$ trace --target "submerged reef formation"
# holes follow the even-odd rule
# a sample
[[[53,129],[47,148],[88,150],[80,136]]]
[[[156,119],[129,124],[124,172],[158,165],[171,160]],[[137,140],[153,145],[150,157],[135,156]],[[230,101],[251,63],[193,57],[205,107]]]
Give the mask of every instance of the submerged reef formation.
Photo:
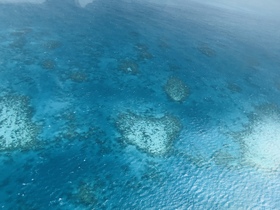
[[[251,116],[251,121],[246,130],[242,132],[239,136],[243,150],[243,157],[245,162],[261,170],[268,171],[274,171],[280,169],[280,135],[279,131],[280,123],[280,112],[274,108],[270,109],[267,107],[259,107],[257,110],[255,115]],[[260,111],[264,111],[261,114]]]
[[[138,54],[138,60],[141,61],[149,60],[153,58],[154,57],[149,51],[148,45],[147,47],[145,44],[143,44],[139,43],[135,45],[135,48]]]
[[[42,60],[40,63],[40,66],[44,69],[49,70],[53,70],[56,66],[56,64],[54,60],[50,59],[44,59],[46,60]]]
[[[124,59],[126,60],[122,60],[119,65],[118,68],[121,71],[128,74],[135,74],[139,73],[138,64],[132,59]]]
[[[244,156],[245,160],[254,165],[263,169],[270,170],[274,170],[280,167],[280,137],[279,130],[280,124],[279,120],[273,119],[271,117],[267,117],[258,122],[253,124],[251,130],[248,135],[243,137],[243,140],[245,145]]]
[[[241,93],[242,91],[242,89],[238,84],[229,82],[227,84],[227,89],[231,91],[233,93]]]
[[[44,47],[49,50],[54,50],[62,46],[62,43],[60,41],[56,40],[48,40],[50,41],[46,41],[44,44]]]
[[[238,168],[240,165],[240,157],[239,152],[237,155],[236,152],[234,149],[235,148],[222,148],[217,151],[211,156],[211,160],[213,160],[216,165],[223,166],[227,167],[229,169]]]
[[[89,184],[90,183],[86,183],[82,182],[84,183],[80,183],[79,188],[78,186],[77,192],[74,192],[74,196],[77,198],[78,202],[82,204],[87,206],[91,205],[95,205],[96,204],[98,200],[98,196],[96,195],[96,191],[94,186]]]
[[[23,49],[27,43],[27,40],[23,37],[18,37],[18,38],[12,41],[9,46],[12,48],[17,49]]]
[[[185,83],[181,80],[178,78],[174,77],[170,77],[164,87],[164,89],[167,95],[173,100],[177,102],[182,102],[186,99],[189,94],[189,90]]]
[[[75,69],[71,70],[68,70],[70,71],[64,73],[62,76],[62,80],[69,80],[73,82],[81,83],[89,81],[90,77],[90,75],[83,70]]]
[[[8,95],[0,97],[0,150],[26,149],[33,147],[36,141],[38,132],[38,126],[32,122],[31,116],[31,112],[30,108],[28,104],[28,98],[24,96],[12,95]]]
[[[168,42],[165,38],[164,39],[163,37],[158,40],[158,45],[162,50],[166,50],[171,48]]]
[[[140,150],[145,152],[150,155],[159,156],[164,155],[168,152],[173,141],[178,135],[181,129],[181,124],[178,119],[172,116],[166,115],[160,118],[149,116],[142,116],[131,113],[128,113],[119,115],[116,124],[122,135],[124,142],[134,145]]]
[[[110,196],[107,194],[110,193],[106,190],[108,186],[105,185],[109,183],[107,183],[95,177],[86,177],[88,178],[83,178],[76,183],[74,182],[72,186],[71,187],[71,191],[68,195],[68,200],[73,204],[75,208],[73,209],[103,209],[105,203]]]
[[[206,44],[205,43],[200,45],[197,47],[198,52],[199,51],[204,55],[208,57],[214,57],[216,54],[215,50],[211,48]]]

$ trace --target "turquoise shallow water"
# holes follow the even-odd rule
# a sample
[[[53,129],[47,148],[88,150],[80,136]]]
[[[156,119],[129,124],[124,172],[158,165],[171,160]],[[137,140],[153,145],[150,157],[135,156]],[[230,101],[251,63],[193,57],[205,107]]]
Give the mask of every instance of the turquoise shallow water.
[[[258,13],[254,10],[241,10],[225,7],[218,3],[212,5],[189,1],[170,4],[141,1],[95,1],[84,8],[79,7],[71,1],[48,1],[42,4],[0,4],[0,168],[0,209],[198,209],[279,209],[280,203],[280,135],[278,131],[280,124],[280,47],[279,32],[280,17]],[[171,116],[180,123],[181,128],[165,145],[166,152],[162,155],[149,153],[149,143],[164,139],[172,126],[161,128],[163,116]],[[138,119],[125,129],[118,127],[122,114]],[[176,81],[170,88],[176,93],[187,94],[177,102],[168,91],[168,81]],[[142,127],[136,123],[144,119],[151,124]],[[148,142],[138,145],[132,140],[143,139]],[[12,138],[14,143],[8,143]]]

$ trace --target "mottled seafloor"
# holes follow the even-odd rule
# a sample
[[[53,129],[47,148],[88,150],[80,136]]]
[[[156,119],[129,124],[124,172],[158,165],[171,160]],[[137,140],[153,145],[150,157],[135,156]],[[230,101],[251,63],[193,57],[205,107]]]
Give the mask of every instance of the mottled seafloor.
[[[280,209],[280,203],[280,46],[279,16],[248,8],[222,6],[218,3],[211,5],[200,2],[186,1],[170,4],[148,1],[127,1],[97,0],[83,8],[68,0],[50,0],[40,4],[0,4],[0,186],[0,209],[18,210],[73,209],[152,209],[156,210],[211,209]],[[150,154],[146,147],[133,144],[137,127],[119,126],[119,121],[137,116],[141,120],[147,117],[156,125],[165,115],[177,120],[179,124],[161,154]],[[168,81],[180,81],[181,86],[171,90],[180,91],[181,97],[173,98],[168,93]],[[142,128],[144,134],[140,138],[160,136]],[[160,127],[163,137],[168,127]]]

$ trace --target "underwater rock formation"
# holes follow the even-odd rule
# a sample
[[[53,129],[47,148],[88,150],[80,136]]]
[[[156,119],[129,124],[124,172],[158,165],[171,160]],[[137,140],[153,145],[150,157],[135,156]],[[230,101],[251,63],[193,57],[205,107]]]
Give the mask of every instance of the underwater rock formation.
[[[26,149],[30,148],[30,147],[34,146],[37,136],[38,130],[38,126],[32,122],[31,117],[31,111],[28,105],[28,99],[23,96],[19,96],[9,95],[7,96],[0,97],[0,150]]]
[[[173,100],[179,102],[183,102],[189,94],[189,90],[188,88],[183,81],[178,78],[172,77],[170,77],[164,87],[164,89],[167,95]]]
[[[156,118],[151,116],[142,116],[131,113],[128,113],[119,115],[116,124],[122,135],[124,142],[134,145],[140,150],[145,152],[151,155],[160,156],[166,154],[169,150],[171,146],[173,141],[178,135],[181,129],[181,124],[178,119],[172,116],[166,115],[160,118]]]

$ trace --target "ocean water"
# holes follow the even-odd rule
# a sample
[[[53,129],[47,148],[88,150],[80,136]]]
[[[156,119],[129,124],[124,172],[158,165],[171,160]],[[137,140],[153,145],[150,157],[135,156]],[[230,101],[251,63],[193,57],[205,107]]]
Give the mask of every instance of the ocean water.
[[[42,210],[47,209],[156,209],[170,210],[201,209],[280,209],[280,177],[280,26],[280,9],[259,6],[229,5],[216,1],[212,4],[201,1],[176,1],[172,2],[96,0],[83,7],[69,0],[50,0],[39,4],[24,3],[0,4],[0,209]],[[170,124],[164,124],[164,116],[170,116],[180,124],[180,132]],[[149,148],[154,143],[162,144],[164,154],[153,154]],[[119,127],[119,121],[129,126]]]

